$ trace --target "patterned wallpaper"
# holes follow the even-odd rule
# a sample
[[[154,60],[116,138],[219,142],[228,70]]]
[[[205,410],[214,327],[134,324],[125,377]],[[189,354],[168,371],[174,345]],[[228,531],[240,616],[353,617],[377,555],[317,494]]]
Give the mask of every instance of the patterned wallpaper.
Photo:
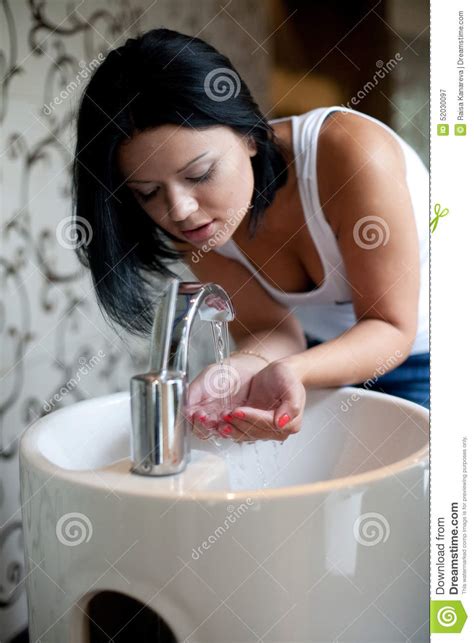
[[[204,38],[228,55],[244,77],[265,110],[270,56],[255,45],[268,35],[264,2],[253,0],[231,0],[226,3],[215,0],[97,0],[0,0],[0,335],[0,641],[7,641],[27,625],[18,474],[18,445],[21,434],[39,417],[79,400],[127,389],[130,376],[147,368],[148,343],[112,330],[105,322],[98,309],[88,274],[80,267],[73,250],[70,232],[71,161],[74,145],[74,117],[77,101],[94,67],[108,51],[141,32],[162,25]],[[198,334],[194,343],[197,348],[194,365],[207,364],[211,339]],[[180,266],[176,267],[183,279],[193,279],[193,275]]]

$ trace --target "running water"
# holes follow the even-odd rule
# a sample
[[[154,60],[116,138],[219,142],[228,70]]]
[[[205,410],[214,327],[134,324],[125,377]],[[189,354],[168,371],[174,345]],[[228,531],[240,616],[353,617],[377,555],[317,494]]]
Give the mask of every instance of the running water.
[[[215,388],[218,392],[218,397],[220,401],[221,411],[225,412],[232,408],[232,380],[230,367],[229,346],[228,323],[224,321],[212,321],[211,323],[215,355],[215,361],[218,367],[217,377],[215,379]]]
[[[231,411],[233,407],[233,395],[236,391],[236,388],[239,384],[238,375],[231,366],[229,352],[229,344],[228,323],[225,321],[212,321],[211,324],[215,355],[215,359],[218,369],[215,380],[213,377],[218,396],[221,413],[227,413]],[[269,484],[266,478],[265,471],[261,461],[257,444],[253,442],[252,446],[254,451],[256,463],[262,486],[266,488]],[[240,448],[240,456],[238,459],[240,473],[246,476],[246,471],[243,456],[243,443],[238,443]],[[222,441],[215,438],[214,442],[218,447],[222,447]],[[240,487],[243,484],[241,478],[236,482]]]
[[[214,384],[214,391],[217,392],[217,401],[220,407],[220,412],[225,413],[230,411],[232,407],[232,392],[229,347],[228,324],[224,321],[213,321],[211,324],[217,370],[216,376],[213,380]],[[229,474],[232,470],[228,455],[229,448],[223,450],[223,438],[219,438],[217,431],[212,439],[213,443],[218,447],[225,458],[227,463]],[[240,475],[237,481],[237,485],[242,485],[242,475],[246,474],[242,462],[242,458],[239,458],[239,465]]]

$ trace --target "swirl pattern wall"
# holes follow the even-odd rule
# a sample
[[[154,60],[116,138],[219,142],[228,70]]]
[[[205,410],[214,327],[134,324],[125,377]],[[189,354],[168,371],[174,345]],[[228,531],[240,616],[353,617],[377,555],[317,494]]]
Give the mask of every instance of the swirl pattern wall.
[[[98,309],[89,276],[79,265],[72,248],[69,227],[71,208],[71,163],[74,145],[74,121],[76,104],[94,65],[109,49],[119,46],[127,38],[162,25],[204,38],[226,53],[245,78],[264,109],[270,56],[255,52],[255,43],[266,39],[265,3],[243,0],[222,3],[217,0],[202,0],[192,3],[179,0],[0,0],[0,335],[0,641],[8,641],[27,625],[18,470],[18,446],[21,435],[36,419],[67,404],[128,388],[129,378],[146,367],[148,347],[142,340],[114,333],[104,321]],[[196,344],[204,360],[210,344],[204,339]],[[194,277],[181,267],[183,280]]]

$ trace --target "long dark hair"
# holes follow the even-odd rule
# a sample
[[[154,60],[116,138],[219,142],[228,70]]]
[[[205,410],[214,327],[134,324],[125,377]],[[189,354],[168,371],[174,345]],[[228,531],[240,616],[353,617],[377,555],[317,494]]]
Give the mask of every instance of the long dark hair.
[[[90,270],[99,305],[107,321],[116,323],[131,333],[142,335],[150,333],[156,298],[152,276],[177,276],[167,265],[183,258],[184,254],[166,241],[178,239],[158,226],[141,207],[119,174],[116,159],[117,147],[134,133],[166,124],[171,124],[198,129],[219,125],[229,126],[237,135],[253,137],[258,153],[251,158],[254,176],[254,183],[249,222],[249,236],[254,236],[266,209],[272,202],[278,189],[287,182],[287,162],[270,125],[253,99],[246,85],[227,58],[205,41],[160,27],[128,41],[123,46],[110,51],[92,76],[81,98],[77,119],[77,141],[73,164],[73,222],[76,232],[76,249],[80,262]],[[209,92],[209,79],[215,76],[218,84],[220,74],[236,85],[231,98],[225,101]],[[80,236],[88,236],[88,243],[77,243]],[[222,93],[223,84],[213,89]]]

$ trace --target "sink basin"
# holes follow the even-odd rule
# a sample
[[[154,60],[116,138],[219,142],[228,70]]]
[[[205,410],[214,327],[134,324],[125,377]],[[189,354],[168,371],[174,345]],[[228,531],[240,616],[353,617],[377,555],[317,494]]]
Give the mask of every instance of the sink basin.
[[[20,448],[21,486],[25,545],[28,569],[27,586],[31,640],[66,642],[92,641],[90,601],[106,592],[115,592],[139,602],[131,620],[137,622],[150,609],[169,629],[169,637],[149,640],[218,643],[258,641],[358,641],[371,642],[428,641],[428,412],[421,406],[383,394],[347,387],[308,392],[303,429],[283,443],[271,441],[240,445],[220,438],[220,445],[191,436],[191,460],[182,474],[154,478],[130,474],[130,399],[128,391],[77,403],[42,418],[23,435]]]

